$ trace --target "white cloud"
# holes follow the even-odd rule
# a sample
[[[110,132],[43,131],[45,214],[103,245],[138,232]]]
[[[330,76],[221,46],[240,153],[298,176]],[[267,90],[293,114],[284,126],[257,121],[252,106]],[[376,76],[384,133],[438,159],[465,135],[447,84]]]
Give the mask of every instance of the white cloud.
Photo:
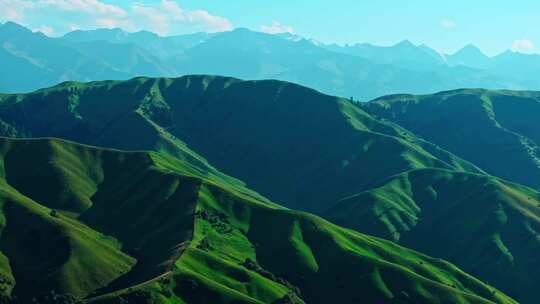
[[[190,22],[200,22],[204,24],[208,27],[208,31],[215,31],[213,32],[230,30],[233,28],[232,24],[228,19],[218,16],[211,15],[209,12],[202,10],[194,10],[188,14]]]
[[[161,34],[167,34],[171,32],[185,31],[200,31],[215,32],[224,31],[232,29],[232,23],[227,19],[219,16],[215,16],[204,10],[185,10],[178,5],[175,1],[166,0],[162,0],[160,4],[152,6],[141,4],[134,4],[131,8],[133,14],[131,22],[131,25],[137,29],[149,29]]]
[[[529,53],[533,51],[535,47],[533,42],[527,39],[522,39],[518,40],[515,40],[512,44],[512,50],[516,52]]]
[[[178,34],[201,31],[214,32],[229,30],[233,28],[232,23],[226,18],[213,15],[205,10],[187,10],[179,6],[176,1],[164,0],[149,2],[133,2],[125,6],[115,5],[119,2],[108,0],[0,0],[0,21],[14,21],[30,27],[34,30],[46,31],[41,24],[48,24],[47,32],[60,34],[75,29],[93,29],[103,27],[109,28],[118,27],[128,31],[149,30],[163,35],[172,34]]]
[[[447,19],[442,19],[440,22],[440,26],[445,29],[450,29],[456,27],[456,23],[454,21]]]
[[[271,34],[286,33],[294,33],[294,28],[291,26],[284,25],[276,21],[271,21],[273,22],[269,25],[262,25],[260,28],[261,31],[267,33]]]
[[[0,21],[12,21],[21,23],[24,22],[25,16],[25,11],[33,7],[33,2],[24,0],[0,0]]]
[[[51,6],[56,7],[61,10],[69,11],[84,12],[94,15],[105,15],[110,16],[123,17],[127,15],[125,10],[117,6],[105,3],[101,1],[97,0],[39,0],[42,4]]]
[[[104,17],[106,18],[99,18],[95,20],[95,23],[97,27],[108,28],[112,28],[121,27],[122,19],[110,18]],[[81,29],[79,26],[78,29]],[[72,28],[72,26],[69,27]]]
[[[52,27],[48,26],[42,26],[37,28],[36,27],[35,31],[41,32],[46,35],[48,36],[52,36],[54,33],[54,29]]]
[[[166,34],[170,32],[171,21],[170,18],[173,12],[162,12],[162,8],[154,7],[149,7],[137,4],[132,6],[132,11],[135,16],[137,16],[137,20],[131,25],[137,27],[137,30],[145,28],[160,34]]]
[[[74,31],[82,29],[76,24],[71,23],[67,25],[69,26],[67,27],[69,31]]]

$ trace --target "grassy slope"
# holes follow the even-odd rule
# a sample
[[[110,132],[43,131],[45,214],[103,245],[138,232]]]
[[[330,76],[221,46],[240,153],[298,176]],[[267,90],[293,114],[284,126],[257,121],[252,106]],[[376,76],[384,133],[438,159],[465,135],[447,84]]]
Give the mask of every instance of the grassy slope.
[[[382,97],[363,106],[368,112],[391,120],[432,142],[472,162],[489,173],[513,181],[540,189],[540,127],[537,122],[540,115],[540,93],[536,92],[492,91],[482,90],[459,90],[423,96],[402,95]]]
[[[290,211],[261,199],[257,195],[234,184],[228,189],[221,178],[192,174],[190,165],[181,166],[183,162],[153,153],[131,153],[93,148],[57,140],[16,140],[0,139],[2,162],[2,221],[0,273],[11,284],[4,284],[7,293],[15,282],[14,293],[24,297],[31,297],[51,289],[81,297],[97,291],[101,293],[136,286],[101,298],[94,302],[114,303],[123,297],[134,303],[271,303],[286,297],[297,303],[328,303],[330,297],[342,303],[352,303],[364,299],[381,303],[399,303],[398,297],[417,303],[515,303],[507,297],[442,260],[434,259],[391,243],[338,227],[312,215]],[[171,270],[171,274],[156,281],[144,282]],[[52,217],[50,206],[58,210],[58,215]],[[256,262],[245,264],[247,257]]]
[[[181,244],[191,238],[193,226],[193,211],[200,180],[192,176],[167,173],[157,168],[149,153],[122,153],[110,150],[101,150],[55,140],[37,140],[19,141],[1,140],[4,191],[9,194],[4,212],[7,224],[2,235],[2,251],[9,259],[17,285],[14,293],[22,297],[39,295],[52,290],[81,297],[108,286],[122,286],[139,282],[170,269],[182,249]],[[43,282],[34,280],[36,273],[44,273]],[[51,209],[58,210],[58,216],[50,216]],[[174,218],[164,218],[165,214],[175,214]]]
[[[188,148],[182,141],[165,131],[168,126],[164,124],[160,125],[149,119],[153,115],[158,117],[166,106],[158,102],[148,102],[153,100],[149,91],[150,85],[145,79],[136,79],[130,82],[108,81],[86,84],[67,82],[59,85],[49,90],[42,90],[24,97],[24,95],[0,95],[0,99],[4,106],[4,113],[10,122],[2,122],[2,135],[6,136],[27,137],[59,137],[83,143],[128,150],[154,150],[166,152],[186,162],[185,166],[189,166],[193,170],[198,170],[202,174],[213,174],[226,177],[212,167],[200,156]],[[233,179],[227,178],[227,182],[232,183]],[[162,122],[156,118],[156,122]]]
[[[271,208],[263,204],[239,199],[214,186],[204,186],[201,190],[193,241],[176,264],[178,268],[169,279],[145,286],[146,297],[160,303],[356,303],[499,303],[514,302],[501,293],[464,273],[449,263],[423,255],[388,242],[335,226],[317,217],[303,213]],[[112,303],[119,298],[130,299],[137,292],[117,294],[101,299],[95,303]],[[245,265],[246,258],[256,262],[258,271],[252,271]],[[173,296],[166,291],[171,289]]]
[[[339,224],[393,240],[401,244],[428,254],[452,261],[467,271],[497,286],[523,303],[536,303],[537,296],[534,290],[540,277],[537,271],[531,271],[539,266],[537,257],[540,253],[540,241],[538,237],[540,229],[540,194],[530,188],[507,182],[488,176],[431,169],[411,171],[391,178],[373,189],[345,199],[327,213],[327,217]]]
[[[117,277],[128,271],[136,260],[120,251],[118,245],[115,241],[84,225],[67,217],[53,217],[49,215],[51,210],[22,195],[3,182],[1,187],[2,215],[3,219],[2,234],[0,241],[0,248],[4,257],[9,261],[9,267],[2,268],[2,276],[9,281],[3,290],[9,293],[14,286],[13,292],[21,298],[47,293],[51,290],[55,290],[60,293],[69,293],[79,297],[84,296],[93,290],[107,285]]]
[[[27,136],[55,136],[92,144],[130,150],[154,150],[163,151],[185,160],[206,173],[221,175],[206,162],[205,158],[222,171],[244,180],[254,189],[274,200],[293,208],[322,212],[332,202],[365,189],[375,182],[395,174],[416,168],[435,167],[461,171],[480,172],[476,167],[433,145],[392,123],[377,120],[346,100],[321,94],[313,90],[289,83],[274,81],[242,81],[231,78],[203,76],[187,76],[174,79],[158,79],[138,78],[124,82],[67,83],[26,95],[0,95],[0,117],[6,126],[4,135],[12,135],[16,131]]]

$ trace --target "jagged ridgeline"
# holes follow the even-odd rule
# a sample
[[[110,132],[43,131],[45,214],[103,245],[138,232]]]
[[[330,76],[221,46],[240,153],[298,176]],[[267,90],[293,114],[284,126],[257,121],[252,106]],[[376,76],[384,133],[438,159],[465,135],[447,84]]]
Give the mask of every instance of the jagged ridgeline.
[[[35,297],[39,303],[67,303],[81,299],[93,303],[373,303],[516,303],[501,292],[440,259],[435,259],[387,241],[338,227],[315,216],[286,209],[268,201],[237,183],[229,184],[226,179],[197,171],[184,161],[152,152],[126,152],[92,147],[54,139],[26,140],[0,139],[0,207],[1,213],[0,262],[1,289],[4,297],[18,298],[20,303],[28,303]]]

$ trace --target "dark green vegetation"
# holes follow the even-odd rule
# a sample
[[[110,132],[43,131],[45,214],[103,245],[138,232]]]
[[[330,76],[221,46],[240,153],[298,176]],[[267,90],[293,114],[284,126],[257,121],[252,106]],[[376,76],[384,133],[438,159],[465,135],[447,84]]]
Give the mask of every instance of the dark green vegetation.
[[[243,295],[265,303],[286,293],[312,303],[318,299],[331,300],[320,294],[309,294],[305,289],[318,290],[325,280],[297,274],[319,266],[317,274],[326,273],[322,264],[345,273],[358,271],[354,265],[365,265],[327,247],[325,239],[330,237],[336,246],[356,251],[358,241],[347,240],[350,232],[331,225],[326,228],[308,228],[329,224],[313,217],[282,209],[248,189],[239,181],[219,172],[224,172],[245,181],[249,187],[287,207],[315,212],[345,226],[392,240],[433,256],[446,259],[525,303],[535,303],[535,284],[538,280],[537,257],[540,253],[537,237],[539,195],[534,190],[485,175],[482,163],[468,163],[469,155],[458,156],[425,140],[437,140],[423,135],[424,139],[392,122],[393,116],[383,115],[387,102],[379,101],[360,106],[346,99],[329,96],[291,83],[275,81],[243,81],[232,78],[204,76],[188,76],[174,79],[136,78],[125,82],[114,81],[83,83],[68,82],[32,93],[0,95],[0,135],[14,137],[61,137],[88,144],[128,150],[153,150],[161,154],[151,154],[158,167],[205,179],[256,204],[245,210],[202,186],[195,212],[194,247],[187,247],[182,259],[184,268],[207,280],[215,292],[200,288],[201,282],[176,272],[168,285],[175,294],[194,294],[186,302],[228,302],[239,291]],[[504,127],[534,139],[533,116],[514,122],[511,117],[493,110],[498,116],[493,125],[516,123],[515,127]],[[483,109],[487,107],[463,107],[454,114],[462,121],[479,121],[471,129],[484,127]],[[102,292],[130,286],[135,278],[145,276],[155,267],[139,266]],[[343,296],[342,302],[353,301],[352,291],[337,292],[339,286],[352,289],[356,280],[348,275],[346,281],[324,291],[334,297]],[[93,203],[79,194],[70,212],[78,214]],[[533,111],[535,103],[515,101],[513,110],[524,114]],[[240,265],[279,285],[237,274]],[[493,96],[487,99],[482,95],[479,100],[489,100],[493,109],[501,107]],[[154,265],[165,256],[154,256],[142,265]],[[324,259],[334,257],[347,262],[341,266]],[[384,259],[395,259],[387,255],[400,251],[393,247],[385,251]],[[220,275],[202,262],[220,265]],[[296,259],[298,254],[307,260],[298,263],[278,262]],[[487,91],[471,91],[461,103],[473,100],[474,93]],[[162,283],[154,282],[150,290],[163,289]],[[344,246],[336,231],[348,236]],[[141,291],[130,297],[148,297],[148,293]],[[175,286],[191,286],[189,290],[175,291]],[[308,246],[317,263],[303,251]],[[269,230],[282,232],[264,236],[259,235]],[[225,295],[218,285],[233,289]],[[100,232],[120,238],[114,234],[99,228]],[[295,241],[300,234],[306,245]],[[495,137],[484,136],[478,143]],[[202,197],[210,197],[207,203],[202,203]],[[128,250],[128,256],[141,260]],[[56,196],[55,202],[61,202],[62,196]],[[196,209],[208,203],[212,207]],[[218,298],[200,298],[211,294]],[[303,292],[294,296],[297,287]],[[247,228],[262,222],[258,228]],[[266,253],[256,252],[262,246]],[[110,301],[111,295],[99,301]],[[98,220],[106,212],[95,215]],[[315,222],[306,223],[305,216]],[[394,286],[404,286],[402,280]],[[175,285],[180,280],[186,284]]]
[[[103,80],[110,79],[121,80],[139,76],[167,77],[199,73],[231,76],[247,79],[276,79],[294,82],[312,87],[326,93],[365,100],[388,94],[407,92],[420,94],[465,87],[535,89],[539,86],[538,80],[528,75],[534,75],[540,65],[540,56],[521,54],[510,52],[491,58],[470,47],[452,55],[443,55],[424,45],[417,46],[407,41],[388,47],[380,47],[367,44],[348,46],[326,45],[289,34],[272,35],[243,29],[213,34],[203,33],[165,37],[148,32],[127,33],[119,29],[100,29],[92,31],[75,31],[58,38],[51,38],[39,33],[33,33],[28,29],[14,23],[9,22],[0,26],[0,66],[9,73],[0,73],[0,92],[24,92],[53,85],[64,80],[83,81]]]
[[[538,122],[540,117],[540,93],[533,92],[472,90],[458,90],[423,96],[402,95],[383,97],[362,105],[365,110],[374,115],[389,119],[430,141],[473,163],[487,172],[502,178],[540,189],[540,126]]]
[[[231,78],[203,76],[188,76],[175,79],[160,79],[138,78],[124,82],[67,83],[26,95],[0,95],[0,119],[3,123],[0,133],[5,136],[46,137],[61,137],[88,144],[130,150],[156,150],[184,159],[195,167],[219,175],[203,158],[224,172],[247,182],[249,186],[266,196],[289,207],[313,211],[322,211],[341,198],[368,189],[370,185],[389,176],[412,169],[434,167],[459,171],[482,172],[471,164],[417,137],[397,125],[374,118],[347,100],[321,94],[313,90],[290,83],[275,81],[242,81]]]
[[[534,291],[540,278],[540,273],[536,270],[540,265],[537,257],[540,250],[540,194],[532,189],[500,180],[489,176],[430,169],[412,171],[392,177],[376,186],[371,190],[346,198],[325,214],[337,224],[389,239],[427,254],[452,261],[465,270],[502,289],[508,294],[524,303],[535,303],[538,299]]]
[[[221,179],[195,171],[183,161],[152,152],[125,152],[95,148],[58,140],[16,140],[0,139],[0,196],[2,225],[0,241],[2,288],[3,296],[17,296],[23,304],[37,297],[41,303],[69,303],[69,299],[87,297],[87,302],[96,303],[330,303],[516,303],[502,293],[463,272],[449,263],[403,248],[396,244],[338,227],[312,215],[288,210],[261,199],[252,192],[236,184],[230,186]]]

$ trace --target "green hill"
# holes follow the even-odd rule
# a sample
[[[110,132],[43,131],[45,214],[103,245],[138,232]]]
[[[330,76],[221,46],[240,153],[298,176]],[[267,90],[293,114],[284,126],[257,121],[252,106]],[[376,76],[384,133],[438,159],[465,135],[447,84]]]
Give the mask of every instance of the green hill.
[[[326,217],[338,224],[389,239],[416,250],[451,261],[467,271],[498,287],[522,303],[535,303],[538,298],[535,291],[540,275],[535,269],[539,266],[537,257],[540,253],[540,194],[532,189],[488,176],[434,169],[425,169],[412,171],[392,177],[370,190],[344,199],[327,213]]]
[[[203,76],[190,76],[174,79],[138,78],[124,82],[66,83],[29,94],[0,95],[0,132],[7,137],[61,137],[89,144],[129,150],[155,150],[161,154],[152,154],[161,167],[173,172],[183,167],[183,174],[206,177],[228,189],[266,204],[272,203],[246,188],[243,183],[222,173],[226,173],[245,181],[249,187],[284,206],[318,213],[342,225],[392,240],[439,258],[445,258],[523,301],[533,298],[534,276],[522,269],[533,269],[538,249],[533,245],[524,253],[517,247],[526,232],[533,236],[536,219],[529,216],[537,207],[525,201],[518,200],[532,210],[528,213],[512,213],[512,224],[504,223],[494,228],[488,224],[500,221],[500,214],[492,211],[493,203],[515,199],[510,195],[500,191],[482,201],[477,196],[492,191],[493,178],[483,175],[484,171],[392,122],[373,114],[370,106],[360,106],[345,99],[325,95],[304,87],[280,81],[243,81],[231,78]],[[415,172],[437,172],[425,177],[423,183],[434,188],[439,202],[455,202],[456,196],[462,193],[470,195],[452,216],[445,214],[447,205],[431,203],[416,195],[425,188],[413,189],[405,181]],[[59,209],[69,203],[68,211],[77,213],[89,206],[91,198],[78,194],[65,200],[65,190],[49,199]],[[465,241],[462,237],[437,238],[442,232],[420,224],[445,220],[448,216],[448,229],[471,237]],[[474,176],[487,181],[476,185],[473,178],[440,184],[440,175]],[[510,184],[516,196],[530,196],[530,189]],[[37,181],[26,177],[18,185],[19,189],[33,188]],[[409,230],[414,241],[406,242],[400,236]],[[478,255],[485,261],[485,270],[476,267]],[[137,276],[132,274],[117,282],[119,286]],[[500,266],[511,255],[516,264]],[[399,205],[398,212],[383,213],[393,205]],[[473,215],[470,225],[462,222],[464,215]],[[89,222],[96,220],[90,212],[82,218]],[[509,229],[503,238],[496,235],[503,229]],[[107,224],[95,222],[100,227],[115,230]],[[378,188],[395,179],[388,187]],[[37,191],[54,191],[57,187]],[[36,157],[35,162],[47,162]],[[361,197],[355,201],[346,197]]]
[[[153,150],[166,152],[208,172],[219,175],[205,160],[224,172],[245,181],[252,188],[273,200],[292,208],[318,212],[323,211],[337,200],[369,188],[374,183],[393,175],[413,169],[433,167],[468,172],[483,172],[471,164],[419,138],[395,124],[375,119],[348,100],[322,94],[310,89],[289,83],[276,81],[243,81],[231,78],[204,76],[189,76],[173,79],[138,78],[124,82],[66,83],[29,94],[0,96],[0,119],[3,123],[0,134],[7,136],[42,137],[60,137],[88,144],[131,150]]]
[[[362,106],[370,113],[390,120],[400,125],[447,150],[471,162],[491,174],[535,188],[540,190],[540,126],[537,121],[540,116],[540,92],[512,91],[458,90],[423,96],[403,95],[383,97]]]
[[[49,300],[42,298],[37,302],[44,303],[65,294],[88,298],[87,302],[100,303],[326,303],[333,301],[340,303],[516,303],[502,293],[463,272],[449,263],[403,248],[396,244],[336,226],[312,215],[288,210],[265,200],[235,183],[228,185],[223,178],[193,170],[186,162],[153,152],[125,152],[91,147],[53,139],[29,140],[0,139],[0,195],[1,233],[0,237],[2,294],[19,297],[23,303],[48,292]]]

